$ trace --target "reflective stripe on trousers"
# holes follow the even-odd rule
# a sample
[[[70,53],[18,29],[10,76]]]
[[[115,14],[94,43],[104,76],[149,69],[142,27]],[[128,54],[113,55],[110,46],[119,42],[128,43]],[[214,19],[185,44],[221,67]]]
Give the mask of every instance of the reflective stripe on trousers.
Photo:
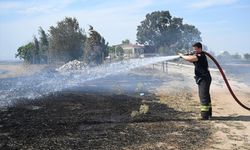
[[[201,105],[200,111],[201,110],[203,112],[208,112],[211,107],[211,103],[208,104],[210,105]]]

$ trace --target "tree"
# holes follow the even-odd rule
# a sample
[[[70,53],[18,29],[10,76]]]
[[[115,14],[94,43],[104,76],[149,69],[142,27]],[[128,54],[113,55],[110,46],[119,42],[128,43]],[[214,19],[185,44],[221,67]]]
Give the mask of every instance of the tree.
[[[34,63],[34,50],[35,48],[34,43],[31,42],[27,44],[18,48],[17,52],[19,52],[15,55],[16,59],[18,56],[19,58],[24,60],[25,62],[33,64],[31,63]]]
[[[33,42],[31,42],[25,45],[18,48],[17,52],[16,57],[18,57],[29,63],[35,63],[33,64],[43,63],[47,63],[47,61],[45,61],[47,57],[48,43],[47,37],[45,33],[41,27],[40,27],[39,31],[40,37],[39,42],[36,36],[33,36]]]
[[[122,41],[122,44],[126,44],[126,45],[130,44],[130,40],[128,39],[126,39]]]
[[[247,54],[244,54],[244,58],[248,60],[250,60],[250,54],[249,53],[245,53]]]
[[[220,53],[217,57],[221,62],[226,62],[231,60],[232,58],[231,54],[227,51],[224,51]]]
[[[236,54],[232,55],[232,58],[235,59],[241,59],[242,58],[240,54],[239,53],[234,53]]]
[[[85,37],[83,30],[79,27],[79,25],[78,21],[74,18],[67,17],[62,21],[58,22],[56,27],[51,26],[49,31],[50,35],[49,39],[50,39],[49,51],[51,59],[56,60],[67,62],[68,61],[76,59],[80,59],[83,55],[83,44],[86,39],[86,35]]]
[[[115,46],[108,46],[108,52],[111,53],[115,53]]]
[[[33,63],[37,64],[40,63],[40,54],[39,50],[40,52],[39,47],[39,43],[35,35],[33,38],[34,42],[34,46],[33,53],[34,57],[33,55]]]
[[[40,52],[39,50],[40,56],[40,63],[47,63],[48,55],[48,51],[49,45],[48,38],[45,32],[42,28],[43,27],[39,27],[39,31],[38,31],[40,36],[39,41],[39,48]]]
[[[121,57],[124,53],[124,49],[120,46],[119,46],[115,48],[115,54],[119,57]]]
[[[89,37],[87,39],[85,43],[85,51],[84,49],[85,58],[84,58],[86,62],[90,63],[91,62],[97,64],[101,64],[104,60],[105,57],[108,56],[108,43],[106,43],[104,38],[96,31],[94,30],[92,26],[90,26],[89,31]]]
[[[200,32],[196,27],[192,25],[185,24],[181,27],[182,37],[179,43],[179,47],[183,49],[187,49],[191,47],[194,43],[198,41],[202,41],[201,37],[200,36],[201,33]],[[208,47],[204,46],[203,48],[204,50]]]
[[[185,24],[183,26],[183,19],[181,18],[172,17],[169,12],[170,11],[156,11],[146,15],[146,19],[142,21],[140,25],[137,28],[137,42],[146,46],[148,50],[149,49],[152,49],[152,51],[159,52],[160,49],[161,53],[168,54],[175,54],[176,50],[182,49],[192,45],[191,43],[198,42],[196,41],[201,41],[200,33],[198,29],[191,25]]]

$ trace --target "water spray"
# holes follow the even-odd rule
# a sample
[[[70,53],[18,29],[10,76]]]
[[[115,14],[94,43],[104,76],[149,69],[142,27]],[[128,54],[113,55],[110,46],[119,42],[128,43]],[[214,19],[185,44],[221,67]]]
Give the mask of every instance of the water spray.
[[[241,102],[236,96],[233,91],[227,79],[223,70],[216,59],[210,54],[207,52],[203,51],[216,65],[220,72],[224,80],[224,82],[225,82],[228,89],[230,93],[234,99],[239,105],[245,109],[250,111],[250,107],[248,107]]]
[[[84,68],[79,67],[79,70],[75,69],[76,68],[71,68],[71,70],[63,70],[55,71],[49,72],[51,71],[45,71],[31,76],[17,77],[18,78],[0,80],[0,107],[12,105],[16,101],[23,99],[35,99],[47,95],[51,93],[63,91],[63,90],[72,88],[84,85],[85,82],[94,80],[104,78],[111,75],[116,75],[122,73],[127,72],[133,69],[161,62],[176,59],[180,56],[176,55],[174,56],[169,56],[153,57],[132,59],[115,62],[104,64],[94,67],[82,67]]]

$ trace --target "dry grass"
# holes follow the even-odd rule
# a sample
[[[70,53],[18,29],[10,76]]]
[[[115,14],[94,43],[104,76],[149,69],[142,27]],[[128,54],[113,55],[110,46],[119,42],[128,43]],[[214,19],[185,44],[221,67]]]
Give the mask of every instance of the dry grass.
[[[20,64],[17,64],[13,65],[0,65],[0,69],[2,70],[6,70],[8,72],[4,74],[0,74],[0,78],[10,78],[26,75],[30,75],[35,73],[38,72],[44,68],[48,66],[49,65],[34,65]]]

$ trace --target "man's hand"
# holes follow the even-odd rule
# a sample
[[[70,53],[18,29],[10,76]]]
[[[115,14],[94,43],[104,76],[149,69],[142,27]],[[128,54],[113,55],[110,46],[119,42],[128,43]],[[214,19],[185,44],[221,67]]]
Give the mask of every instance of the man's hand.
[[[178,54],[182,59],[184,55],[182,53],[178,53]]]
[[[179,56],[185,60],[190,62],[194,62],[198,61],[198,60],[197,56],[193,55],[185,55],[181,53],[178,53]]]

